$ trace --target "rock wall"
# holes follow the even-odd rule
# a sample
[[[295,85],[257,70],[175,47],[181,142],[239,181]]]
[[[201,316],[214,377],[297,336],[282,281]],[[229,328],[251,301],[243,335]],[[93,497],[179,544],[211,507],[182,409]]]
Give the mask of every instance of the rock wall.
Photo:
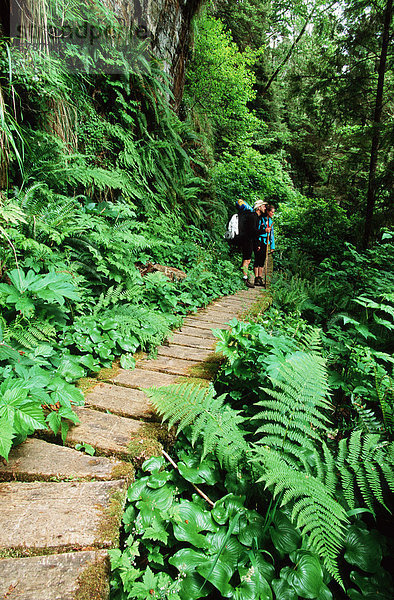
[[[159,59],[163,60],[164,68],[170,79],[175,99],[175,109],[179,106],[183,91],[187,59],[191,42],[191,21],[201,3],[201,0],[105,0],[108,6],[112,8],[119,19],[122,19],[126,26],[138,31],[139,35],[147,35],[151,40],[151,46],[154,53]]]

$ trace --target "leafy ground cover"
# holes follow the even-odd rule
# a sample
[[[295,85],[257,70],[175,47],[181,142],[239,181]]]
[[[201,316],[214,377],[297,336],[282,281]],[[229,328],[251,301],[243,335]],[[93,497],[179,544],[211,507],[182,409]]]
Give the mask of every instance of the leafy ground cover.
[[[304,270],[304,278],[297,269],[300,263],[305,267],[307,258],[292,253],[275,279],[272,307],[253,322],[232,321],[230,331],[216,331],[218,346],[227,359],[214,385],[203,389],[189,384],[146,390],[162,418],[178,430],[178,441],[172,451],[177,469],[158,457],[145,463],[138,479],[130,488],[124,518],[125,536],[123,549],[111,552],[113,600],[161,598],[305,599],[392,597],[393,583],[390,575],[393,540],[387,536],[393,486],[393,403],[390,348],[393,311],[391,294],[391,240],[388,236],[373,252],[359,253],[349,246],[335,276],[330,279],[330,261]],[[334,303],[341,301],[338,318],[333,312]],[[194,486],[198,486],[205,496],[197,494]]]

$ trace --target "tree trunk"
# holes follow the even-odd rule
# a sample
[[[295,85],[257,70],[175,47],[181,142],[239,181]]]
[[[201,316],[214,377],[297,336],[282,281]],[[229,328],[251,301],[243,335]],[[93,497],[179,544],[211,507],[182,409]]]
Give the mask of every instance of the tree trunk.
[[[378,72],[378,82],[375,103],[371,149],[369,175],[366,210],[363,244],[363,248],[367,249],[372,229],[372,221],[376,196],[376,173],[378,152],[380,133],[380,127],[383,99],[383,95],[385,71],[389,39],[389,34],[392,15],[392,0],[387,0],[385,12],[381,51]]]

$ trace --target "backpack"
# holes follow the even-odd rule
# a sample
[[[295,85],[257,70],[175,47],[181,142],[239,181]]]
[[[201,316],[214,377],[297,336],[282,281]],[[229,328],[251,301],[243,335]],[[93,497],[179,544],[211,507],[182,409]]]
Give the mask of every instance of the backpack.
[[[233,214],[228,223],[226,231],[224,235],[225,240],[229,242],[235,242],[239,236],[239,217],[238,213],[234,213],[236,214]]]

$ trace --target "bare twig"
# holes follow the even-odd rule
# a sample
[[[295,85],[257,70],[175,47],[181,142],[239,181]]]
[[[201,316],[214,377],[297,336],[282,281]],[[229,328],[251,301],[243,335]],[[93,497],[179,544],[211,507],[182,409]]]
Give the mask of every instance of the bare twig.
[[[213,507],[214,506],[214,502],[201,490],[194,484],[190,482],[189,482],[201,497],[209,504]],[[177,465],[169,455],[163,450],[162,449],[162,453],[164,457],[168,460],[173,467],[179,471],[178,467]]]

